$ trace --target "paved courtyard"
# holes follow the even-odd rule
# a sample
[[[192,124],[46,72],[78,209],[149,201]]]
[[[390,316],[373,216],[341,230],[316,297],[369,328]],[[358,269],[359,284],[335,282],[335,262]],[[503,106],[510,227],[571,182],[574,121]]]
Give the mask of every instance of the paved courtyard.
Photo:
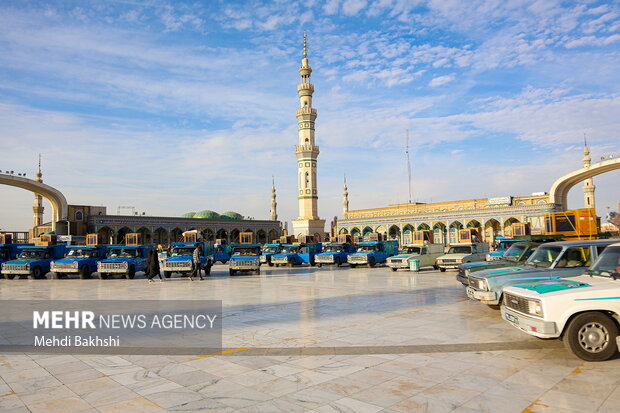
[[[141,277],[131,280],[0,280],[0,299],[121,299],[142,300],[209,299],[224,300],[223,354],[193,356],[0,355],[0,412],[158,412],[162,411],[281,412],[618,412],[620,401],[620,358],[602,363],[586,363],[569,354],[558,340],[544,341],[525,335],[501,320],[498,311],[468,300],[462,287],[454,278],[454,273],[392,271],[388,268],[363,269],[335,268],[263,268],[261,276],[228,277],[227,266],[215,265],[212,276],[200,282],[179,278],[149,284]]]

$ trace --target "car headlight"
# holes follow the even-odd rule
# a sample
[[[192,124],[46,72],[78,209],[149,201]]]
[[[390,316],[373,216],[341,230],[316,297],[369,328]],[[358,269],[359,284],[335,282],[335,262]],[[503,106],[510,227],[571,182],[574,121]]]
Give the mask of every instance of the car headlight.
[[[74,268],[78,268],[78,263],[79,262],[75,261],[72,263],[72,267]]]
[[[528,300],[528,312],[533,315],[541,317],[543,316],[543,310],[541,301],[537,300]]]

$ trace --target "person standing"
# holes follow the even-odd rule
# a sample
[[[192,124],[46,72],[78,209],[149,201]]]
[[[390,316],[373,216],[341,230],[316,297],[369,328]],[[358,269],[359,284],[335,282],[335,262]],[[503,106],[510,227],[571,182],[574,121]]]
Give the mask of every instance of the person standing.
[[[193,281],[193,277],[197,275],[199,276],[200,280],[203,280],[200,267],[201,262],[200,259],[201,253],[200,248],[200,244],[196,244],[196,247],[193,252],[193,266],[192,271],[190,274],[190,281]]]
[[[159,261],[155,250],[151,249],[148,254],[147,263],[147,269],[146,274],[148,278],[148,282],[152,282],[155,275],[159,276],[161,282],[163,282],[163,278],[160,271]]]

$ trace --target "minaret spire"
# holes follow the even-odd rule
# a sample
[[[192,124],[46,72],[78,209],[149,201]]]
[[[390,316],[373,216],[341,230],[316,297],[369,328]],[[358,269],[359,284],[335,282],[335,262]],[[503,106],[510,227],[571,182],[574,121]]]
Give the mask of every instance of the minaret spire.
[[[348,194],[348,190],[346,180],[346,172],[344,175],[343,198],[343,218],[346,218],[346,216],[348,212],[349,207]]]
[[[35,232],[35,228],[43,224],[43,217],[44,209],[43,204],[42,197],[39,193],[34,193],[33,218],[33,229],[31,237],[36,236]],[[41,154],[39,154],[38,161],[38,167],[36,175],[35,181],[41,183],[43,182],[42,178],[41,159]]]
[[[271,205],[270,216],[270,220],[275,221],[277,221],[277,205],[276,198],[275,179],[273,175],[272,176],[272,186]]]
[[[293,221],[293,235],[318,235],[321,239],[325,231],[325,220],[319,219],[318,210],[317,167],[317,160],[319,153],[319,148],[315,143],[315,121],[317,117],[317,110],[312,107],[312,102],[314,90],[314,85],[310,82],[312,70],[309,64],[307,46],[307,37],[304,31],[303,56],[299,70],[300,82],[297,87],[300,104],[300,108],[296,110],[296,116],[298,123],[298,144],[294,147],[297,159],[298,183],[298,195],[299,215],[297,219]]]
[[[584,180],[583,188],[584,196],[584,208],[595,208],[595,186],[592,178],[587,178],[589,179]],[[582,160],[584,168],[590,168],[591,164],[591,159],[589,147],[588,148],[586,135],[584,132],[584,143],[583,156]]]

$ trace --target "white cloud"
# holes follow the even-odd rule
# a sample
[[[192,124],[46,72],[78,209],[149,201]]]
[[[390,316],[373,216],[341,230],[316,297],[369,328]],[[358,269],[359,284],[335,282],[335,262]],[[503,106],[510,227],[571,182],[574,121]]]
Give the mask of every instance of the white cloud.
[[[446,76],[441,76],[433,78],[429,83],[429,86],[434,87],[442,86],[455,80],[454,76],[452,75],[444,75]]]
[[[343,13],[346,15],[351,16],[357,15],[362,9],[366,6],[367,2],[366,0],[345,0],[342,6]]]

